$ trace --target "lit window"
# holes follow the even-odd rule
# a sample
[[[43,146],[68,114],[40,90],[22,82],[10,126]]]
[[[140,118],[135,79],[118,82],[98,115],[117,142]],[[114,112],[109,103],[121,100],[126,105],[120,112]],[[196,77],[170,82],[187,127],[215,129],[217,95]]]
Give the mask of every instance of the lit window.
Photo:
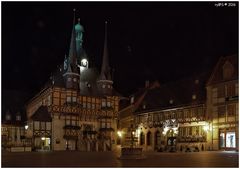
[[[72,97],[72,102],[76,102],[76,97]]]
[[[105,88],[106,87],[104,83],[102,86],[102,88]]]
[[[90,109],[91,107],[91,103],[87,103],[87,108]]]
[[[144,109],[146,109],[146,105],[144,103],[143,108]]]
[[[83,108],[86,108],[86,103],[83,103]]]
[[[134,96],[132,96],[130,101],[132,105],[134,102]]]
[[[195,100],[196,99],[196,95],[194,95],[196,94],[192,95],[192,99]]]
[[[111,102],[108,101],[107,103],[107,107],[111,107]]]
[[[7,112],[6,119],[7,120],[11,120],[11,115],[8,113]]]
[[[49,103],[47,103],[49,107],[51,104],[51,96],[49,94],[48,98],[47,102]]]
[[[106,107],[106,101],[102,101],[102,107]]]
[[[111,88],[110,84],[109,86],[108,84],[108,88]]]
[[[95,104],[92,104],[92,109],[95,109]]]
[[[72,80],[75,82],[78,80],[75,78]]]
[[[168,102],[171,104],[173,104],[173,100],[172,99]]]
[[[71,102],[71,97],[69,96],[67,96],[67,102]]]
[[[21,116],[19,115],[16,116],[16,121],[21,121]]]
[[[233,148],[237,147],[236,146],[236,136],[235,132],[227,132],[226,135],[226,147]]]
[[[71,81],[71,80],[70,76],[67,80],[70,81]]]

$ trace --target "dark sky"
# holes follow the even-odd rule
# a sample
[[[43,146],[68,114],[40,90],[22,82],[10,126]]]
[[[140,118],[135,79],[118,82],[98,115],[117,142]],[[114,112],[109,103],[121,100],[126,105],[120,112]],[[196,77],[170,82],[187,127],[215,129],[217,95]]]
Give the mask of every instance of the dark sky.
[[[214,65],[219,57],[238,53],[238,2],[234,2],[237,7],[216,7],[214,2],[187,3],[179,2],[76,2],[36,2],[32,3],[26,2],[2,2],[2,89],[13,89],[21,91],[26,91],[33,94],[39,91],[50,75],[63,60],[66,53],[68,53],[72,26],[73,14],[73,8],[77,8],[76,17],[81,17],[81,24],[85,27],[84,41],[83,45],[88,55],[96,66],[100,67],[102,57],[104,34],[104,21],[108,19],[108,42],[110,62],[111,66],[115,69],[114,78],[114,85],[117,90],[125,95],[130,94],[139,87],[143,86],[146,79],[157,80],[161,83],[172,81],[200,73],[205,71]]]

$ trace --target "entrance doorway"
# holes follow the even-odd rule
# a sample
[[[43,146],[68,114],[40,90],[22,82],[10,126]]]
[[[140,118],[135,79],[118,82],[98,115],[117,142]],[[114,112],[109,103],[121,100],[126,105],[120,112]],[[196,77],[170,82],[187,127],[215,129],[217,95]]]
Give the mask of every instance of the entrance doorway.
[[[51,142],[50,138],[46,137],[43,137],[41,138],[42,150],[50,150],[50,146]]]
[[[36,137],[34,140],[34,145],[36,150],[50,150],[51,140],[49,137]]]
[[[219,143],[220,149],[235,149],[236,147],[236,135],[235,131],[229,131],[221,130],[220,132],[219,139]]]
[[[170,146],[176,146],[176,137],[168,137],[167,141],[167,145]]]

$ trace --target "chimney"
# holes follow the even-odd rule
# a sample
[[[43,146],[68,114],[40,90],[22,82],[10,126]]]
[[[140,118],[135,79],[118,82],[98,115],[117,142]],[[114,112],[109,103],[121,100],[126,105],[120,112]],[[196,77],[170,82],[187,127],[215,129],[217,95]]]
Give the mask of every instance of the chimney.
[[[150,83],[149,80],[146,80],[145,83],[145,88],[148,88]]]

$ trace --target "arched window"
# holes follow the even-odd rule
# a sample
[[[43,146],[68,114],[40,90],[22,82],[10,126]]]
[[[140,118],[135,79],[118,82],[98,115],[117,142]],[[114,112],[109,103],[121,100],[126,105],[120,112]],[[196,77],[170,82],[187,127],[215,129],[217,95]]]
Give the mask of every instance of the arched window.
[[[147,145],[151,145],[152,143],[152,135],[150,131],[147,133]]]
[[[156,131],[155,134],[155,145],[160,145],[161,143],[161,136],[159,131]]]
[[[141,132],[140,135],[140,145],[144,145],[145,143],[145,136],[143,132]]]

